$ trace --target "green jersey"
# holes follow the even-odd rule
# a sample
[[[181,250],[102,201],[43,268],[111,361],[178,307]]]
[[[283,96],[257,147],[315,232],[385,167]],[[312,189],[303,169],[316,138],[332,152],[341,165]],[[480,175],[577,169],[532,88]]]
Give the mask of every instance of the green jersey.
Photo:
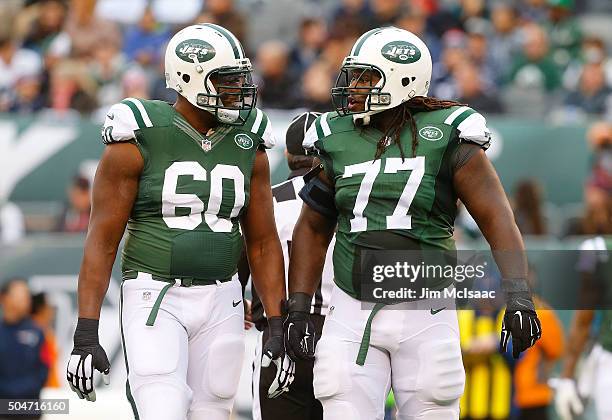
[[[269,147],[273,145],[271,126],[265,114],[259,109],[253,110],[244,126],[220,125],[206,136],[198,132],[170,105],[164,102],[130,98],[112,106],[107,115],[103,130],[103,141],[108,144],[124,141],[134,142],[144,158],[144,168],[140,177],[138,192],[127,226],[127,237],[122,255],[122,269],[124,273],[139,271],[165,278],[187,278],[209,280],[227,279],[235,273],[242,248],[242,239],[238,224],[241,215],[249,204],[251,172],[259,145]]]
[[[318,151],[326,173],[335,187],[335,202],[338,212],[338,228],[334,253],[334,274],[337,285],[350,295],[358,298],[359,283],[360,251],[365,250],[431,249],[454,250],[453,230],[457,198],[453,185],[454,162],[460,143],[464,141],[488,147],[490,136],[484,117],[469,107],[453,107],[446,109],[415,114],[418,143],[415,156],[412,156],[412,131],[408,123],[401,133],[400,140],[406,158],[402,159],[398,144],[389,144],[379,159],[375,159],[378,141],[384,134],[372,127],[355,127],[352,116],[340,116],[328,113],[320,116],[306,135],[304,143],[305,148],[314,146]],[[432,288],[446,287],[446,281],[428,285]]]
[[[610,259],[612,247],[612,237],[595,237],[584,242],[581,247],[581,251],[592,253],[588,259],[591,260],[594,255],[596,256],[595,263],[592,267],[582,267],[582,269],[593,274],[595,282],[605,282],[603,289],[605,294],[604,301],[607,305],[612,299],[612,263]],[[612,310],[608,309],[601,310],[601,322],[598,335],[598,341],[604,349],[612,353]]]

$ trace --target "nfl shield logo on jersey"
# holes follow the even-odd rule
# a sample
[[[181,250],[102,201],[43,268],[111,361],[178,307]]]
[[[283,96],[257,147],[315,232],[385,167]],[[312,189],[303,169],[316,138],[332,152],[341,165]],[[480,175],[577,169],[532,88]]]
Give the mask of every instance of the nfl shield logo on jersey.
[[[151,299],[151,292],[149,291],[145,291],[144,293],[143,291],[142,299],[145,301],[150,301]]]
[[[202,143],[202,148],[205,152],[209,152],[211,149],[212,145],[210,140],[203,140]]]

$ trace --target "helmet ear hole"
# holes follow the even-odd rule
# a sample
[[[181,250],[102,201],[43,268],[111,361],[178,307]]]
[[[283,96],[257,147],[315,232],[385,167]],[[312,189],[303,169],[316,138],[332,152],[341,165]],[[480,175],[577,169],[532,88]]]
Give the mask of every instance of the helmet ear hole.
[[[401,82],[403,87],[409,86],[408,85],[416,80],[416,77],[412,76],[413,77],[406,77],[402,78]]]
[[[185,83],[189,83],[190,79],[190,75],[188,74],[184,74],[182,75],[182,79]]]

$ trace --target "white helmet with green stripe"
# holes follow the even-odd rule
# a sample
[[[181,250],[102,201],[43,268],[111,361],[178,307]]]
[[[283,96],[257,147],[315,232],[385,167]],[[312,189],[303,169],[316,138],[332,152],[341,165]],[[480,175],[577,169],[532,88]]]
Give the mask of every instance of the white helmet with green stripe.
[[[195,106],[208,111],[215,115],[219,121],[229,124],[243,124],[256,103],[256,86],[252,84],[251,74],[252,66],[237,38],[228,30],[218,25],[207,23],[203,23],[186,27],[174,35],[167,46],[165,57],[165,70],[166,86],[175,90]]]
[[[408,31],[394,27],[384,27],[370,30],[361,36],[354,45],[350,53],[344,60],[336,85],[332,90],[332,99],[338,113],[342,115],[354,114],[354,120],[362,119],[365,124],[369,123],[369,117],[374,114],[397,106],[416,96],[426,96],[430,85],[432,70],[432,62],[429,49],[419,37]],[[381,79],[375,84],[370,83],[370,87],[350,87],[352,80],[355,85],[355,74],[362,75],[368,71],[377,72]],[[349,111],[348,99],[351,93],[359,95],[367,95],[364,111]]]

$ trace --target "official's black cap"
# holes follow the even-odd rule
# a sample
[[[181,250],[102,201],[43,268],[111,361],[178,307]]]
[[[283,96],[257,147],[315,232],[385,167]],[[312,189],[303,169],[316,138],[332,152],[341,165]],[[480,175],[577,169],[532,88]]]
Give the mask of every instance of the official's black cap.
[[[287,151],[293,155],[305,155],[306,153],[302,145],[305,134],[316,118],[321,114],[317,112],[304,112],[293,119],[287,129],[285,138]]]

